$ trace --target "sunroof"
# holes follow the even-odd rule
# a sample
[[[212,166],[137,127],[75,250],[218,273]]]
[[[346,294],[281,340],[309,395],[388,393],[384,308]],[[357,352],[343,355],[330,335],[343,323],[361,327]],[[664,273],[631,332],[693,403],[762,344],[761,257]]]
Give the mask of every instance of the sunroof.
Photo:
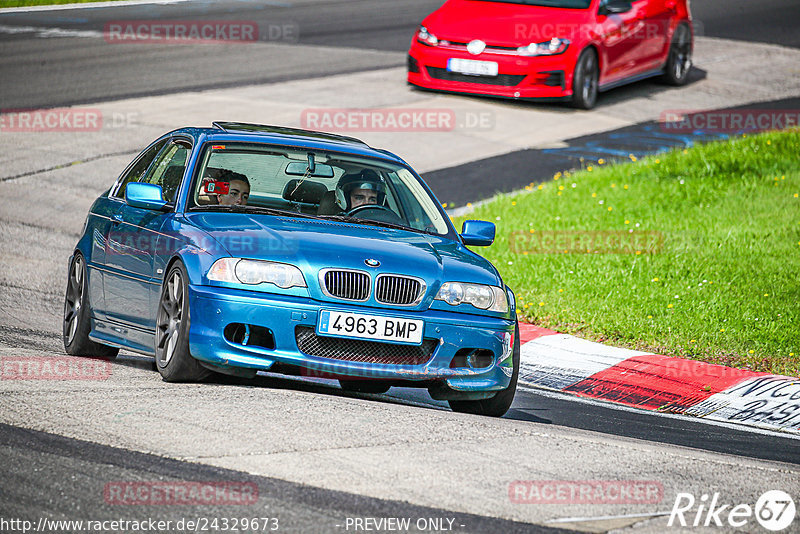
[[[357,138],[328,133],[279,126],[254,124],[250,123],[228,122],[214,121],[211,126],[227,131],[257,132],[291,136],[300,136],[316,138],[324,140],[351,143],[355,143],[367,146],[364,142]]]

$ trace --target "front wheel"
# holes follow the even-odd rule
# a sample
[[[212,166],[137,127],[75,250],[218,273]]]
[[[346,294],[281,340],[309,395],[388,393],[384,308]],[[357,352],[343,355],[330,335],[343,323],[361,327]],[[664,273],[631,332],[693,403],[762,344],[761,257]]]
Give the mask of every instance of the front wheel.
[[[94,342],[89,337],[91,326],[90,322],[91,308],[88,296],[88,289],[87,270],[84,258],[81,254],[76,253],[73,257],[68,272],[68,278],[65,299],[63,322],[63,340],[66,353],[71,355],[110,358],[116,358],[119,349]]]
[[[452,400],[448,402],[452,410],[456,412],[467,413],[496,417],[501,417],[507,412],[511,405],[515,395],[519,372],[520,362],[520,353],[519,326],[517,322],[514,333],[513,360],[513,370],[511,380],[507,388],[498,392],[495,396],[487,399],[471,401],[460,401]]]
[[[691,31],[687,25],[681,24],[675,31],[670,48],[662,80],[671,85],[678,86],[686,84],[688,80],[688,75],[692,65],[692,55],[693,45]]]
[[[572,88],[573,92],[571,103],[573,107],[587,110],[591,109],[595,106],[598,95],[599,65],[596,52],[591,48],[583,51],[579,57],[574,71]]]
[[[178,261],[170,268],[163,284],[158,308],[156,324],[155,357],[156,366],[163,379],[168,382],[189,382],[202,380],[212,373],[190,355],[188,337],[190,322],[190,316],[188,298],[188,277],[182,264]]]

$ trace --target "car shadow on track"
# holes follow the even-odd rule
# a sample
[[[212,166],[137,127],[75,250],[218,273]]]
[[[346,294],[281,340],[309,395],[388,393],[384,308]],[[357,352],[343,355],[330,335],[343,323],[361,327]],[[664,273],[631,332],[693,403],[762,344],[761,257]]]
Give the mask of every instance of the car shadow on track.
[[[393,387],[389,392],[382,394],[362,393],[343,390],[336,380],[301,377],[261,372],[254,378],[244,378],[216,373],[202,382],[210,386],[260,388],[280,390],[290,390],[332,396],[367,400],[381,403],[431,409],[439,411],[450,411],[447,402],[433,400],[424,388]],[[124,352],[111,364],[149,371],[157,373],[154,358],[146,356]],[[542,418],[532,413],[538,410],[520,402],[516,402],[503,418],[513,420],[544,424],[552,424],[551,420]],[[519,397],[524,395],[518,392]]]

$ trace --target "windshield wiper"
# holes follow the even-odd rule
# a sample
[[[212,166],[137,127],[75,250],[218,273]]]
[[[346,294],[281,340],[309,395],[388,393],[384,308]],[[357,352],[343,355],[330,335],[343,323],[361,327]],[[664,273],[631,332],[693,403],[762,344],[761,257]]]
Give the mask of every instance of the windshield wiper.
[[[319,217],[315,215],[308,214],[275,208],[256,206],[226,205],[209,205],[192,208],[192,210],[203,211],[226,211],[238,213],[254,213],[271,215],[318,219]]]
[[[361,224],[388,228],[408,231],[437,236],[441,236],[438,233],[419,229],[395,223],[338,215],[315,215],[274,208],[255,206],[227,205],[208,205],[206,206],[199,206],[191,208],[191,211],[221,211],[239,213],[254,213],[289,217],[308,218],[322,220],[328,220],[353,224]]]
[[[370,219],[362,219],[354,217],[335,215],[326,215],[318,217],[327,220],[331,220],[350,223],[370,225],[415,232],[420,233],[426,233],[421,230],[416,229],[412,227],[389,222],[372,220]]]

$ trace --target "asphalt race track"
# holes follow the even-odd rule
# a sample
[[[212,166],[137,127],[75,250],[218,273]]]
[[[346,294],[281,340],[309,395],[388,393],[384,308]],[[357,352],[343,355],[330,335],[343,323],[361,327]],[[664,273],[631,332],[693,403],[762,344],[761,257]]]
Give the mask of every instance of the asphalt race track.
[[[298,0],[291,2],[257,2],[245,0],[197,0],[186,3],[62,11],[0,14],[0,34],[3,45],[0,67],[3,77],[1,108],[50,107],[172,92],[273,82],[405,65],[405,57],[390,53],[407,51],[410,37],[422,18],[442,4],[435,0],[350,1]],[[109,46],[103,39],[61,41],[70,32],[94,32],[100,36],[106,23],[122,20],[246,20],[258,23],[264,43],[304,45],[275,55],[267,49],[254,55],[250,46],[178,47],[166,45],[134,46],[117,44]],[[691,4],[699,35],[800,47],[800,34],[796,28],[800,18],[800,4],[793,0],[773,0],[755,3],[750,0],[695,0]]]
[[[411,532],[671,532],[666,523],[678,493],[719,495],[720,503],[753,505],[765,491],[780,489],[800,498],[800,438],[621,408],[531,389],[520,389],[510,413],[498,420],[455,414],[424,392],[395,388],[385,395],[345,394],[333,381],[300,379],[262,374],[250,382],[224,378],[207,384],[166,384],[146,357],[124,352],[101,379],[52,381],[0,380],[0,532],[22,532],[2,520],[147,520],[179,521],[241,517],[276,518],[281,532],[368,532],[364,519],[409,518]],[[199,1],[33,12],[0,12],[0,110],[78,106],[95,108],[118,123],[84,134],[0,132],[0,358],[63,356],[60,333],[66,263],[92,200],[106,188],[143,145],[169,128],[227,118],[296,125],[302,111],[311,108],[379,107],[448,107],[460,118],[488,117],[489,128],[460,126],[448,134],[364,133],[361,138],[399,153],[423,173],[441,200],[459,206],[512,190],[597,157],[628,153],[642,154],[719,137],[712,135],[684,139],[659,132],[656,120],[664,110],[726,107],[800,109],[800,4],[795,0],[693,0],[692,7],[701,37],[691,85],[677,90],[647,81],[603,95],[599,109],[582,114],[560,105],[518,103],[428,94],[405,87],[403,75],[408,41],[419,21],[442,2],[426,0]],[[111,44],[102,35],[109,21],[151,19],[256,21],[262,33],[258,43],[190,46]],[[512,498],[516,481],[599,481],[655,483],[661,490],[655,502],[529,504]],[[113,488],[139,484],[187,485],[187,481],[257,487],[256,501],[126,506],[113,499]],[[48,526],[47,532],[80,532],[82,526]],[[732,532],[729,527],[686,528],[692,532]],[[385,521],[377,531],[400,531]],[[744,532],[760,529],[753,517]]]

